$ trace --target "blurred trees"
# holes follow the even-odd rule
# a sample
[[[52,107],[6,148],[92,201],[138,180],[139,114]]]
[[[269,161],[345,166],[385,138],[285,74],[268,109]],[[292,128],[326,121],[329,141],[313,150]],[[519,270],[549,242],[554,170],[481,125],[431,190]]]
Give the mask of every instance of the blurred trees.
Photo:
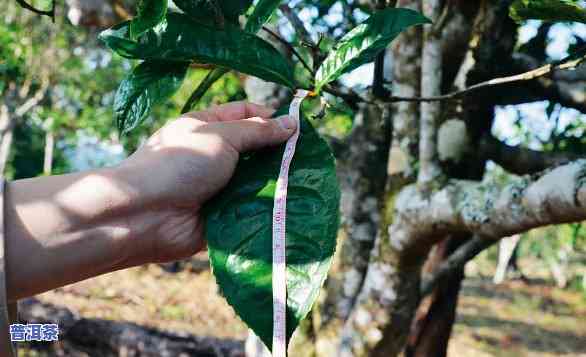
[[[193,70],[187,84],[174,100],[158,107],[149,119],[148,125],[121,139],[112,125],[112,105],[114,93],[121,78],[131,65],[127,60],[112,55],[97,39],[99,28],[90,23],[87,27],[73,26],[65,16],[57,16],[55,25],[50,19],[22,9],[15,1],[0,3],[0,11],[5,15],[0,29],[0,96],[2,100],[0,114],[3,129],[0,147],[0,163],[7,160],[6,175],[10,178],[32,177],[43,173],[46,137],[49,132],[56,137],[52,173],[59,173],[74,169],[69,166],[64,153],[76,146],[80,138],[93,137],[111,145],[122,143],[129,152],[147,135],[152,132],[168,119],[178,115],[178,103],[182,102],[196,84],[205,76],[206,70]],[[217,83],[201,102],[200,107],[244,98],[244,94],[238,76],[230,75]],[[67,9],[58,8],[58,15]]]

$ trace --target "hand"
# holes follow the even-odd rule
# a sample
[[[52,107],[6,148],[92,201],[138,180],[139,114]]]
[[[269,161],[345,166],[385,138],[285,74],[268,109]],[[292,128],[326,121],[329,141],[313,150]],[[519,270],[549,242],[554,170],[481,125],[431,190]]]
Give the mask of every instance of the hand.
[[[157,132],[136,152],[121,165],[120,169],[128,175],[133,175],[139,184],[135,193],[145,212],[142,219],[150,220],[156,215],[165,214],[164,223],[148,237],[140,238],[148,241],[147,246],[152,246],[152,252],[146,260],[160,262],[174,260],[190,256],[204,247],[204,229],[200,211],[203,204],[225,186],[233,174],[240,153],[270,145],[278,144],[288,139],[295,130],[295,121],[286,116],[272,120],[268,119],[273,111],[265,107],[243,102],[235,102],[211,108],[204,111],[188,113],[166,125]]]
[[[190,256],[205,247],[203,220],[199,213],[203,204],[226,185],[233,173],[240,153],[284,141],[294,133],[294,121],[286,117],[268,120],[272,110],[248,103],[231,103],[200,112],[190,113],[167,124],[150,138],[139,150],[117,167],[60,175],[19,180],[7,184],[5,198],[6,253],[8,298],[11,301],[112,271],[146,263],[170,261]],[[21,264],[24,258],[28,264]]]

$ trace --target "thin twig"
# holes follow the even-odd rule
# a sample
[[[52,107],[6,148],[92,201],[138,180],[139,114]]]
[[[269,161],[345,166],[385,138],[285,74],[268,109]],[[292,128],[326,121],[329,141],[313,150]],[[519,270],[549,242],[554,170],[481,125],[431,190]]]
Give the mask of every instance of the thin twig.
[[[375,98],[385,98],[391,94],[385,89],[384,84],[384,65],[385,59],[386,49],[381,49],[375,58],[374,65],[372,87],[372,93]],[[387,5],[386,0],[378,0],[376,6],[376,11],[381,11],[385,9]]]
[[[557,63],[548,64],[527,72],[511,76],[497,78],[476,84],[464,89],[447,94],[438,96],[424,97],[410,97],[390,96],[384,99],[387,102],[410,101],[418,102],[429,101],[441,101],[446,100],[459,99],[473,92],[489,87],[523,81],[526,81],[541,77],[549,74],[556,70],[573,69],[586,59],[586,56],[575,59],[572,55],[571,60],[563,60]]]
[[[339,97],[348,103],[354,106],[358,103],[365,103],[369,104],[376,105],[377,103],[362,97],[357,93],[350,89],[348,92],[344,92],[338,88],[330,84],[323,87],[323,91]]]
[[[55,4],[56,0],[53,0],[51,10],[40,10],[27,3],[25,0],[16,0],[17,2],[20,6],[37,14],[47,16],[51,18],[54,23],[55,20]]]
[[[433,26],[432,33],[433,31],[434,35],[439,35],[447,23],[449,18],[450,18],[451,13],[450,12],[450,6],[451,2],[447,1],[444,5],[441,13],[439,17]]]
[[[294,48],[294,46],[284,39],[278,34],[273,31],[267,27],[262,25],[262,29],[273,37],[289,49],[295,57],[297,57],[304,67],[305,67],[314,77],[315,73],[313,70],[309,65],[302,57],[298,51]]]
[[[441,101],[448,100],[459,100],[468,95],[481,89],[485,89],[490,87],[535,79],[549,74],[557,70],[562,70],[573,69],[582,63],[586,58],[586,56],[577,58],[570,56],[558,62],[545,65],[535,69],[516,75],[492,79],[484,82],[478,83],[467,88],[443,95],[428,97],[417,97],[391,96],[379,99],[384,102],[399,102],[403,101],[410,102]],[[347,101],[355,103],[363,102],[364,103],[375,104],[352,91],[345,93],[332,86],[325,86],[324,91],[342,98]]]
[[[302,44],[303,44],[310,49],[312,58],[313,69],[312,73],[316,72],[317,68],[321,63],[322,59],[319,47],[313,40],[309,32],[305,27],[302,21],[292,9],[287,4],[283,4],[279,6],[279,8],[287,18],[293,27],[296,33],[300,39]]]
[[[475,236],[461,246],[442,263],[434,271],[431,276],[425,277],[421,280],[420,293],[422,297],[431,293],[438,284],[444,278],[457,271],[463,268],[466,263],[474,258],[478,254],[499,240],[486,237]]]
[[[287,18],[300,38],[302,42],[312,45],[315,45],[309,33],[300,19],[292,10],[287,4],[281,4],[279,8]]]

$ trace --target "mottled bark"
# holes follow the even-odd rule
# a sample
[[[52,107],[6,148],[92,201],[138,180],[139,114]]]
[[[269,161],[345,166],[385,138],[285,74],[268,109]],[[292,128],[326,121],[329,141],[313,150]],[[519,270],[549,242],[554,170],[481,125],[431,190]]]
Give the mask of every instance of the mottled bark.
[[[420,132],[419,151],[420,167],[418,175],[418,183],[422,189],[431,190],[431,184],[438,178],[441,173],[438,161],[437,152],[437,123],[439,119],[441,111],[441,102],[422,102],[420,109]],[[421,75],[421,96],[426,97],[431,97],[441,95],[442,63],[441,38],[440,30],[434,26],[429,24],[424,26],[424,37],[422,54]],[[423,14],[434,21],[437,21],[440,15],[441,7],[439,0],[428,0],[423,2]]]
[[[580,221],[586,219],[586,160],[581,160],[557,168],[537,179],[525,178],[514,180],[505,185],[495,182],[482,184],[469,181],[453,181],[430,196],[422,194],[413,184],[402,190],[395,203],[395,213],[388,240],[377,240],[363,288],[350,318],[344,330],[341,352],[342,356],[395,356],[402,350],[408,333],[408,329],[418,304],[420,275],[423,257],[427,255],[430,246],[449,234],[471,232],[495,239],[522,232],[540,226]],[[387,253],[382,258],[381,252]]]
[[[393,117],[393,140],[388,156],[388,172],[390,180],[400,178],[412,180],[416,175],[416,165],[418,153],[418,130],[419,104],[415,102],[398,102],[393,105],[394,112]],[[421,39],[421,28],[415,27],[404,32],[391,44],[392,74],[390,79],[392,83],[392,93],[397,96],[414,97],[420,93]],[[420,10],[419,0],[399,0],[396,7],[410,8],[416,10]]]
[[[394,105],[392,147],[389,153],[388,174],[387,186],[384,195],[384,205],[382,218],[371,254],[366,277],[351,314],[344,325],[339,350],[342,356],[381,356],[393,351],[396,346],[403,343],[396,343],[399,332],[389,326],[409,326],[411,317],[393,313],[389,308],[388,302],[408,296],[398,297],[394,293],[400,285],[417,296],[419,271],[406,269],[406,273],[387,280],[390,271],[396,271],[400,258],[398,253],[388,245],[388,233],[387,228],[393,220],[393,208],[396,195],[405,184],[414,181],[417,158],[419,105],[415,103],[402,102]],[[394,95],[415,96],[420,93],[421,28],[414,28],[402,33],[392,46],[393,80],[392,90]],[[419,10],[419,1],[398,1],[397,6]],[[418,300],[407,298],[400,303],[408,310],[415,309]]]
[[[466,261],[460,262],[464,257],[470,259],[491,243],[482,240],[478,245],[476,239],[470,239],[471,233],[445,237],[430,255],[425,265],[429,272],[433,272],[431,281],[423,280],[421,294],[425,297],[419,307],[413,323],[406,352],[407,356],[445,356],[455,317],[459,293],[464,274],[463,267]],[[484,174],[486,158],[482,155],[477,155],[476,140],[479,136],[488,134],[492,121],[492,104],[489,96],[462,103],[447,103],[443,113],[447,120],[440,127],[438,135],[438,152],[446,177],[453,179],[481,180]],[[443,34],[444,47],[453,42],[459,43],[465,40],[468,45],[462,56],[463,60],[453,82],[442,83],[442,88],[452,88],[463,90],[469,83],[470,72],[478,69],[493,68],[484,61],[495,60],[478,54],[484,52],[492,53],[496,44],[485,37],[486,32],[499,32],[498,28],[511,21],[506,17],[495,16],[495,12],[503,12],[497,3],[479,2],[469,2],[451,3],[450,13],[454,13],[454,19],[448,23]],[[463,38],[455,39],[449,30],[454,26],[468,28],[459,32]],[[502,34],[514,39],[514,32]],[[510,40],[502,39],[504,43],[514,43]],[[491,75],[497,77],[503,74],[497,72]],[[510,52],[513,48],[505,47]],[[444,81],[451,78],[444,76]],[[474,4],[475,8],[468,8]]]
[[[505,183],[495,182],[478,183],[464,180],[453,181],[429,197],[421,196],[413,186],[409,186],[400,193],[396,205],[396,216],[403,224],[397,235],[391,235],[391,245],[397,249],[405,250],[423,244],[436,235],[463,232],[470,232],[495,239],[523,232],[536,227],[553,224],[576,222],[586,219],[586,160],[579,160],[560,166],[538,177],[523,177],[511,179]]]
[[[451,274],[446,274],[437,279],[437,283],[429,296],[425,296],[425,291],[422,290],[422,301],[418,309],[412,325],[405,352],[405,357],[446,357],[448,344],[455,318],[459,292],[464,275],[463,264],[450,271]],[[460,245],[461,240],[466,240],[467,236],[456,236],[447,238],[436,245],[424,267],[424,271],[436,271],[453,253]]]

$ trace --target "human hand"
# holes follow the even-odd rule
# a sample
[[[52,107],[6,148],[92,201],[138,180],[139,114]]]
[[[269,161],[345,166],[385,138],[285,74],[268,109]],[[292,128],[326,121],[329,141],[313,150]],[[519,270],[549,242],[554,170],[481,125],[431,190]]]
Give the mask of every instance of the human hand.
[[[295,132],[295,121],[286,116],[272,120],[268,119],[274,110],[245,102],[236,102],[210,108],[204,111],[188,113],[166,125],[158,131],[136,152],[121,164],[119,170],[134,183],[133,201],[141,203],[138,209],[142,212],[133,219],[131,228],[143,233],[141,245],[148,248],[145,256],[138,257],[138,263],[170,261],[190,256],[205,247],[203,220],[200,214],[202,205],[224,187],[233,175],[240,153],[283,142]],[[161,222],[157,229],[146,229],[154,222]]]

